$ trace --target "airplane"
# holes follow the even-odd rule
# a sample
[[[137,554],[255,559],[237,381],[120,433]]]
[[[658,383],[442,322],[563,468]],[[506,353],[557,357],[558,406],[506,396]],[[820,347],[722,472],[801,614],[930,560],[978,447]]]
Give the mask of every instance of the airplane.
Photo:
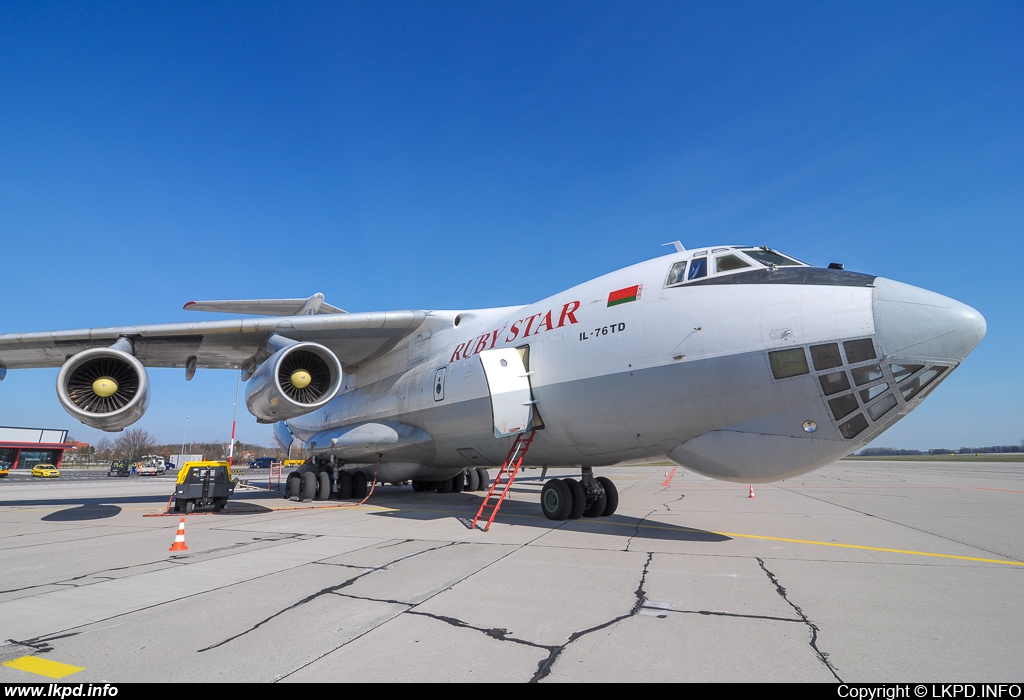
[[[611,272],[526,306],[439,311],[420,310],[350,313],[325,302],[321,292],[306,298],[188,302],[184,309],[251,316],[239,319],[0,335],[0,380],[8,369],[60,366],[56,391],[61,406],[85,425],[119,432],[142,417],[150,401],[146,367],[184,368],[187,381],[201,368],[242,370],[247,408],[259,422],[270,423],[282,447],[307,459],[287,480],[286,496],[303,500],[365,497],[368,481],[411,483],[416,491],[478,490],[489,484],[486,468],[505,464],[515,453],[525,467],[579,467],[581,479],[547,479],[541,494],[541,511],[551,520],[612,516],[618,506],[618,491],[610,478],[594,476],[594,469],[633,460],[669,460],[696,473],[723,480],[751,484],[780,480],[811,471],[859,449],[913,410],[983,339],[987,325],[979,311],[945,296],[885,278],[846,270],[838,262],[818,268],[766,246],[719,245],[687,250],[676,240],[671,253]]]

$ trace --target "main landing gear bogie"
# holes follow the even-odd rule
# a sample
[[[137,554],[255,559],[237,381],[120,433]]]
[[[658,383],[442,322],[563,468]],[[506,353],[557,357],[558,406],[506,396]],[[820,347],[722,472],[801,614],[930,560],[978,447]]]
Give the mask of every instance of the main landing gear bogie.
[[[369,488],[369,477],[364,471],[348,472],[324,466],[320,468],[303,468],[303,471],[294,471],[288,474],[285,484],[285,499],[302,501],[326,501],[333,497],[341,500],[362,499],[367,496]]]
[[[541,493],[541,508],[546,518],[557,521],[572,520],[582,517],[608,517],[616,512],[618,504],[618,494],[614,483],[606,477],[594,478],[589,468],[583,468],[583,479],[552,479],[546,482]]]
[[[489,472],[483,468],[468,468],[461,473],[451,478],[437,481],[420,479],[412,479],[412,488],[416,492],[456,493],[464,491],[470,492],[487,490],[490,485],[490,479]]]

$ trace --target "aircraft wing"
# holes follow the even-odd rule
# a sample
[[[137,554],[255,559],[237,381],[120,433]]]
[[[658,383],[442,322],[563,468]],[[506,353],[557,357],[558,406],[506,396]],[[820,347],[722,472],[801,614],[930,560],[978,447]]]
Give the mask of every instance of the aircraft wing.
[[[186,367],[194,357],[195,366],[204,368],[253,370],[269,354],[266,348],[267,340],[274,334],[299,342],[308,341],[323,345],[335,353],[343,366],[355,366],[384,354],[417,328],[427,316],[425,311],[401,310],[387,312],[341,313],[150,325],[144,325],[8,334],[0,335],[0,379],[5,369],[52,367],[62,366],[70,357],[88,349],[109,347],[121,338],[129,339],[132,353],[143,365],[151,367]]]
[[[201,301],[190,301],[183,306],[184,310],[215,312],[221,313],[287,316],[346,313],[346,311],[325,302],[323,293],[317,293],[307,298],[263,299]]]

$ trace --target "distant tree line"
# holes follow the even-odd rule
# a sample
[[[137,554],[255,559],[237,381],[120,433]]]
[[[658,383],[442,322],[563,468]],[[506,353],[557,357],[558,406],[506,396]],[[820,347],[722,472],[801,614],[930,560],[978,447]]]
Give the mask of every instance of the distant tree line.
[[[146,430],[138,428],[124,430],[116,439],[102,438],[96,443],[75,452],[68,451],[63,458],[65,462],[73,463],[77,462],[104,463],[119,460],[134,462],[147,455],[156,455],[168,458],[182,453],[182,444],[159,444],[154,436]],[[235,441],[233,457],[235,462],[247,462],[257,457],[265,456],[284,459],[285,454],[278,446],[268,447]],[[184,454],[202,454],[208,460],[227,460],[230,444],[226,441],[213,443],[188,442],[184,446]]]
[[[925,451],[910,449],[900,449],[885,447],[878,447],[866,448],[856,453],[859,456],[900,456],[923,455],[981,454],[1004,453],[1019,453],[1024,452],[1024,440],[1020,445],[1012,445],[977,447],[961,447],[957,450],[941,448],[935,448]]]

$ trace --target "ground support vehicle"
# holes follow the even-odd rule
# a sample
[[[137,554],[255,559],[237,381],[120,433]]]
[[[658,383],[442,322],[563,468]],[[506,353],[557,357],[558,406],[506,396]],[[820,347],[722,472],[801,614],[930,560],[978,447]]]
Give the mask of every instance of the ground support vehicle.
[[[130,470],[128,464],[125,462],[113,461],[110,466],[107,473],[107,477],[130,477]]]
[[[174,512],[190,513],[200,510],[221,511],[234,491],[237,482],[232,479],[230,468],[227,461],[205,461],[201,462],[186,462],[179,471],[175,491]]]

